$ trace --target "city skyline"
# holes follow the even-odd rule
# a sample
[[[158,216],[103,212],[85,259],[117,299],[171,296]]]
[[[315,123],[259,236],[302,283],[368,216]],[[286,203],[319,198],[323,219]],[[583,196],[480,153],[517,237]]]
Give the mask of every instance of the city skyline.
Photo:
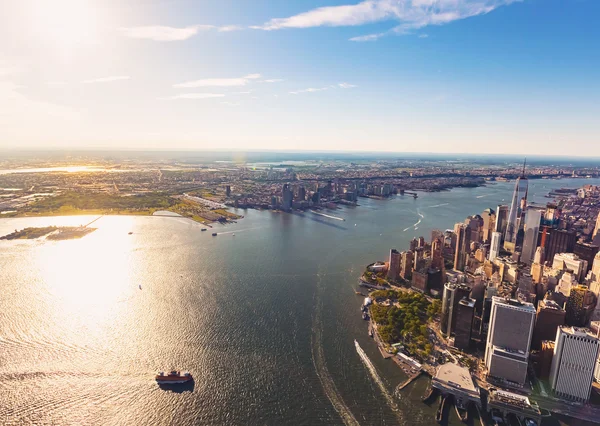
[[[592,19],[600,7],[590,0],[567,5],[557,0],[404,1],[400,0],[288,2],[214,2],[201,5],[188,1],[154,2],[124,6],[118,2],[60,0],[52,3],[32,0],[1,5],[0,78],[0,124],[5,132],[0,149],[67,149],[298,150],[406,152],[459,152],[573,155],[572,144],[577,143],[582,155],[600,156],[594,136],[598,132],[596,99],[600,88],[594,76],[599,59],[591,54],[599,33]]]

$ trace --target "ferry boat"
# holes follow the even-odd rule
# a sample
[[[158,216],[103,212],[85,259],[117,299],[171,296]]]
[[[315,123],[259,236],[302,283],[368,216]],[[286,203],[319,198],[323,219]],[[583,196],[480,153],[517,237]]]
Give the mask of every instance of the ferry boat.
[[[208,228],[202,228],[201,231],[203,231],[203,232],[208,230],[206,229]]]
[[[189,372],[172,371],[168,373],[162,372],[158,372],[155,379],[158,384],[180,384],[188,382],[193,379]]]
[[[217,233],[212,233],[213,238],[214,237],[217,236]]]

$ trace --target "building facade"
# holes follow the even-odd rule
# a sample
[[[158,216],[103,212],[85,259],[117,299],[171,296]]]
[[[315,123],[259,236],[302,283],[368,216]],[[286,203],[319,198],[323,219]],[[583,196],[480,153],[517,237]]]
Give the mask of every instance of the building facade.
[[[486,344],[485,362],[489,376],[494,378],[521,386],[526,382],[530,347],[534,328],[536,311],[531,303],[520,302],[513,299],[507,299],[495,296],[492,301],[489,326]]]
[[[585,329],[562,326],[557,330],[554,353],[550,373],[550,386],[557,396],[574,401],[587,402],[589,399],[600,347],[600,342],[589,330]]]

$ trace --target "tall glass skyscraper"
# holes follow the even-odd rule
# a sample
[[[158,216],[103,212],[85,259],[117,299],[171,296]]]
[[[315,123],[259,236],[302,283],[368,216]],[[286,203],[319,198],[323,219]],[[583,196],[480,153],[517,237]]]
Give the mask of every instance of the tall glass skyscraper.
[[[518,233],[522,221],[521,219],[523,212],[526,207],[527,202],[528,180],[525,176],[525,162],[521,176],[517,178],[510,208],[504,242],[504,247],[507,251],[514,252],[516,246]]]

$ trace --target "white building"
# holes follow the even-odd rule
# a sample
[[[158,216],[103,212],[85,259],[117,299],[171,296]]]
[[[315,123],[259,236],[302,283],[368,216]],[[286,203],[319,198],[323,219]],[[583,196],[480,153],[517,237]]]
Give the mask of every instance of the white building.
[[[589,400],[600,347],[600,341],[588,329],[560,326],[557,330],[554,353],[550,373],[550,383],[552,389],[559,397],[576,401],[585,402]]]
[[[492,261],[499,255],[500,251],[501,236],[502,236],[500,232],[492,232],[491,245],[490,244],[489,260]]]
[[[535,321],[536,313],[533,304],[494,296],[492,300],[489,328],[486,345],[485,362],[489,376],[514,383],[522,386],[526,382],[528,367],[528,359]]]
[[[588,262],[585,260],[578,258],[580,257],[573,253],[557,253],[554,257],[552,267],[553,269],[564,270],[572,270],[576,278],[577,282],[582,282],[584,277],[587,270]]]

